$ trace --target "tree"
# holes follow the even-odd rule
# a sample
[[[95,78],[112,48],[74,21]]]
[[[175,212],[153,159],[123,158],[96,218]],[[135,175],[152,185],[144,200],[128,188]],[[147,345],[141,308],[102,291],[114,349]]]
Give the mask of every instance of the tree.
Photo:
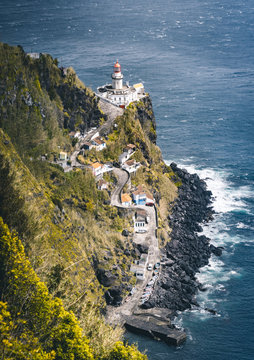
[[[63,307],[61,300],[57,298],[53,299],[49,293],[45,284],[38,278],[24,252],[24,248],[21,242],[15,233],[11,233],[7,226],[3,222],[2,218],[0,218],[0,272],[1,278],[0,297],[5,301],[0,305],[1,339],[2,359],[24,359],[77,360],[93,360],[94,358],[92,349],[90,348],[88,340],[82,334],[82,330],[77,320],[72,312],[66,311]],[[38,355],[32,356],[33,352]]]

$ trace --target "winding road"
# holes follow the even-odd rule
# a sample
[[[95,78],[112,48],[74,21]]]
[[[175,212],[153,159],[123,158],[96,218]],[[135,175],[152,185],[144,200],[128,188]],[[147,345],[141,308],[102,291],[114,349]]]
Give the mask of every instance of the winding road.
[[[145,244],[149,246],[148,257],[148,263],[154,264],[160,261],[160,253],[158,244],[158,240],[156,236],[156,213],[154,207],[148,207],[144,205],[139,205],[125,206],[121,204],[120,199],[120,195],[123,188],[129,179],[129,175],[127,171],[118,168],[114,168],[114,174],[118,177],[118,182],[111,196],[111,205],[116,207],[130,209],[134,210],[141,209],[146,210],[149,217],[148,229],[146,233],[142,234],[134,233],[133,241],[138,244]],[[113,325],[120,324],[118,325],[123,325],[126,317],[130,316],[137,308],[141,297],[144,291],[146,285],[152,277],[152,272],[147,270],[146,269],[145,276],[145,280],[142,281],[138,280],[135,287],[135,291],[132,295],[127,297],[123,303],[118,307],[108,306],[106,318],[109,323]]]
[[[156,232],[157,225],[155,208],[142,205],[133,205],[129,207],[122,205],[120,197],[123,188],[130,180],[130,174],[125,170],[114,167],[113,171],[118,180],[117,184],[111,195],[111,206],[135,210],[140,209],[146,210],[150,220],[149,220],[147,232],[143,234],[134,233],[133,241],[138,244],[145,244],[149,246],[148,257],[148,263],[154,264],[160,260],[160,254]],[[147,270],[145,272],[145,280],[142,281],[138,280],[135,287],[135,291],[132,295],[127,297],[123,303],[118,307],[108,306],[106,317],[108,323],[116,325],[123,325],[126,317],[130,316],[137,308],[141,297],[144,291],[146,285],[152,277],[152,272]],[[76,144],[74,152],[71,154],[70,159],[71,165],[68,170],[69,172],[74,167],[84,167],[76,159],[81,148],[85,141],[89,141],[97,132],[102,133],[112,126],[113,122],[118,115],[122,115],[123,109],[118,108],[101,100],[100,101],[99,106],[108,116],[108,120],[101,127],[92,130]]]

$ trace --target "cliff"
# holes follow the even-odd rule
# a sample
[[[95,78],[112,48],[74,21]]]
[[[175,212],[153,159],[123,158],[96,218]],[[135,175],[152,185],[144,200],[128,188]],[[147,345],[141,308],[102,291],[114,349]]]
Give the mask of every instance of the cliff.
[[[187,202],[185,187],[187,180],[188,196],[192,197],[196,179],[190,179],[175,166],[170,167],[163,162],[160,150],[156,144],[156,125],[150,97],[146,96],[143,100],[129,105],[122,115],[111,117],[101,111],[97,97],[78,78],[73,69],[58,68],[57,60],[45,54],[35,59],[24,53],[23,48],[0,44],[1,73],[0,78],[0,215],[3,219],[1,236],[8,244],[8,249],[15,252],[15,258],[27,264],[23,274],[24,278],[31,276],[35,279],[33,284],[25,283],[22,291],[29,291],[32,287],[34,295],[40,282],[47,302],[36,306],[47,314],[57,302],[58,315],[64,313],[67,318],[71,317],[76,333],[72,336],[75,346],[80,346],[88,355],[73,355],[75,359],[146,359],[133,347],[124,346],[120,341],[124,330],[117,326],[113,328],[104,322],[107,305],[119,305],[136,284],[136,278],[130,270],[131,266],[145,248],[135,245],[132,219],[134,210],[109,205],[118,180],[112,171],[102,175],[108,186],[107,190],[99,190],[98,181],[89,168],[92,163],[97,162],[119,166],[118,159],[128,144],[134,144],[136,148],[130,158],[140,165],[122,190],[131,193],[140,185],[154,197],[157,211],[157,236],[160,248],[164,250],[165,256],[174,259],[176,268],[184,269],[186,254],[181,255],[184,245],[180,246],[179,238],[188,231],[188,222],[175,220],[179,214],[188,212],[183,203]],[[32,329],[37,319],[17,307],[11,293],[7,291],[14,263],[6,270],[7,253],[3,253],[0,266],[4,281],[1,296],[5,304],[1,305],[2,317],[18,326],[20,321],[31,322]],[[54,336],[42,328],[31,332],[27,347],[29,354],[37,348],[41,358],[55,359],[68,359],[72,353],[64,354],[66,337],[60,344],[58,355],[53,353],[54,346],[48,346],[46,335]],[[166,303],[160,300],[170,281],[166,272],[162,270],[162,276],[153,296],[145,306],[173,307],[178,300],[181,289],[186,296],[182,279],[173,280],[178,284],[178,297],[171,298],[166,294]],[[77,139],[70,136],[71,130],[85,132],[90,140],[88,130],[95,126],[107,145],[102,151],[82,150]],[[73,156],[75,166],[69,165],[68,172],[64,171],[58,158],[61,151],[67,153],[71,164]],[[196,222],[203,221],[210,196],[203,185],[203,192],[206,197],[203,203],[204,210],[199,218],[188,220]],[[29,329],[24,325],[13,337],[13,344],[19,344]],[[189,281],[194,281],[195,272],[204,262],[198,260]],[[197,245],[195,251],[203,251],[208,245],[208,241],[204,240],[204,249]],[[19,293],[20,284],[16,282],[17,296],[24,296],[24,292]],[[172,251],[179,246],[179,260]],[[188,298],[189,304],[196,289],[197,285]],[[193,207],[200,205],[199,201],[193,201]],[[185,225],[184,234],[178,229]]]
[[[107,122],[108,118],[99,108],[97,99],[91,90],[81,83],[72,69],[62,69],[57,67],[57,60],[48,55],[40,55],[39,59],[33,59],[23,51],[22,47],[11,47],[5,44],[0,44],[0,58],[1,62],[0,87],[0,215],[11,230],[17,232],[32,270],[38,275],[52,299],[60,298],[66,311],[72,311],[79,320],[84,336],[89,340],[94,358],[108,358],[111,351],[118,351],[118,359],[123,358],[121,354],[121,344],[116,344],[123,332],[119,327],[113,328],[105,324],[102,315],[106,307],[105,295],[109,290],[116,304],[131,290],[136,281],[129,267],[139,254],[131,236],[122,236],[123,230],[132,230],[131,220],[132,214],[125,214],[110,205],[110,194],[116,181],[114,174],[107,176],[111,188],[107,191],[99,191],[94,177],[88,169],[77,169],[67,173],[53,160],[58,157],[60,150],[72,154],[76,142],[68,135],[71,130],[85,131]],[[133,157],[143,165],[132,179],[133,186],[143,184],[156,198],[160,209],[161,239],[165,242],[167,234],[170,230],[166,220],[170,206],[177,193],[173,171],[163,163],[160,151],[156,144],[155,122],[150,99],[148,96],[144,101],[134,104],[107,129],[107,148],[100,152],[91,151],[84,161],[117,162],[120,154],[128,143],[133,143],[138,147]],[[7,310],[10,321],[17,309],[12,308]],[[144,358],[131,348],[133,358]],[[42,352],[46,350],[45,344],[39,339]],[[2,298],[8,303],[11,298],[2,294]],[[19,320],[23,321],[22,311]]]
[[[70,151],[71,143],[65,135],[71,130],[85,130],[104,121],[105,117],[98,108],[98,101],[92,91],[84,86],[71,68],[65,69],[59,68],[57,60],[46,54],[41,54],[39,59],[33,59],[25,53],[21,47],[12,47],[1,43],[0,50],[1,71],[0,76],[0,126],[12,139],[20,155],[30,155],[36,157],[47,152],[57,153],[57,146]]]

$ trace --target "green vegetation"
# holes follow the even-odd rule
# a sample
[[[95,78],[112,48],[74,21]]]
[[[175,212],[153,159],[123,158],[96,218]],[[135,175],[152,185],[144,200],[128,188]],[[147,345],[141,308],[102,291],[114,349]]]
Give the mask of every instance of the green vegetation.
[[[0,217],[0,273],[1,277],[0,294],[2,300],[0,303],[0,327],[1,331],[0,340],[0,354],[2,359],[40,359],[61,360],[78,359],[82,360],[105,359],[145,359],[146,357],[138,353],[135,347],[126,347],[121,343],[117,343],[111,348],[95,349],[91,347],[87,338],[83,335],[83,331],[73,313],[65,310],[60,299],[54,298],[49,294],[46,286],[38,277],[35,273],[29,261],[25,255],[24,248],[16,234],[13,235]]]
[[[69,131],[77,129],[84,130],[103,122],[105,117],[98,108],[98,102],[93,92],[80,81],[72,68],[60,69],[57,65],[57,60],[46,54],[41,54],[39,59],[33,59],[25,53],[21,47],[13,47],[0,43],[0,62],[1,66],[0,77],[0,127],[4,129],[11,138],[21,156],[27,155],[36,158],[43,154],[57,154],[60,148],[70,152],[72,145],[68,135]]]
[[[122,229],[132,230],[132,214],[110,206],[110,194],[117,180],[113,174],[108,173],[103,176],[109,184],[108,190],[98,191],[95,179],[89,169],[82,170],[78,169],[65,174],[60,166],[50,163],[61,151],[72,152],[75,141],[68,136],[70,130],[83,130],[104,123],[107,116],[100,111],[97,98],[79,79],[72,68],[58,69],[57,60],[42,53],[38,59],[31,59],[21,48],[0,44],[0,215],[5,223],[0,220],[1,254],[0,273],[1,277],[0,330],[0,356],[5,359],[141,359],[147,359],[132,346],[125,346],[121,342],[123,331],[120,327],[113,328],[106,324],[102,315],[106,306],[105,298],[109,290],[118,288],[123,298],[135,282],[135,278],[129,270],[135,253],[131,237],[123,237]],[[170,168],[163,163],[160,150],[156,145],[156,131],[151,102],[148,97],[137,103],[132,103],[122,116],[116,119],[117,127],[112,128],[107,135],[107,148],[99,152],[94,150],[87,152],[81,160],[86,163],[93,161],[116,161],[128,143],[136,144],[136,151],[131,157],[142,164],[136,174],[132,175],[132,188],[141,184],[155,196],[159,213],[159,237],[161,244],[169,240],[170,231],[167,219],[180,182]],[[110,281],[102,277],[105,273],[110,275]],[[47,162],[41,160],[41,155],[46,155]]]

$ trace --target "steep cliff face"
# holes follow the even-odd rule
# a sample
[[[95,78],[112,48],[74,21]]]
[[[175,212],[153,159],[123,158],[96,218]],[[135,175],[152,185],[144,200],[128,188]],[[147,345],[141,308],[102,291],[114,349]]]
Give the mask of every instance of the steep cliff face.
[[[154,144],[156,144],[157,135],[156,132],[156,123],[152,105],[152,102],[150,96],[146,96],[146,97],[141,100],[143,101],[138,102],[137,107],[137,117],[140,122],[142,127],[147,134],[148,137],[150,141]]]
[[[0,60],[1,64],[0,77],[0,127],[6,131],[16,145],[20,155],[28,153],[35,156],[50,152],[57,151],[57,145],[70,151],[71,145],[70,140],[67,135],[70,130],[86,130],[104,121],[105,117],[98,108],[98,102],[93,92],[81,83],[72,69],[60,69],[57,65],[57,60],[48,55],[41,54],[39,59],[33,59],[23,51],[22,47],[13,47],[0,43]]]

